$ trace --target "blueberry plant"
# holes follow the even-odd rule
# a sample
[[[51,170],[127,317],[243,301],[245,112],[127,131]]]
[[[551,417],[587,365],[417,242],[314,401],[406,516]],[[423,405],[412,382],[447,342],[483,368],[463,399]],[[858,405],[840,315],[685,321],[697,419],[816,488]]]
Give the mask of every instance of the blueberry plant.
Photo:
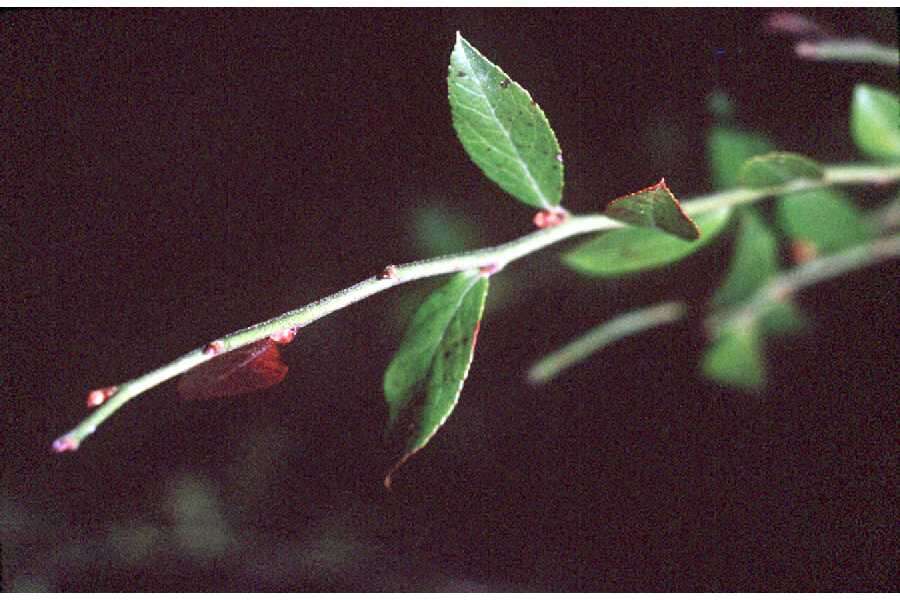
[[[389,427],[404,439],[404,450],[384,480],[388,487],[396,468],[425,446],[454,410],[471,364],[492,275],[508,264],[573,236],[594,235],[562,256],[562,264],[588,277],[613,278],[662,267],[695,253],[720,235],[736,235],[728,272],[705,309],[710,341],[699,366],[703,375],[721,384],[752,391],[765,387],[764,345],[770,336],[800,331],[809,320],[791,299],[801,288],[900,255],[900,235],[896,234],[900,199],[871,214],[858,209],[843,188],[860,185],[889,186],[900,180],[900,102],[894,92],[859,83],[853,91],[848,128],[866,163],[823,165],[808,157],[778,150],[765,136],[720,126],[710,132],[707,148],[716,192],[680,203],[663,181],[611,202],[598,214],[572,214],[563,208],[564,168],[563,152],[545,114],[529,93],[458,34],[450,59],[447,79],[453,127],[468,156],[490,180],[532,211],[536,231],[500,245],[406,264],[389,265],[370,278],[292,311],[209,342],[162,367],[121,384],[91,391],[86,400],[93,413],[52,444],[56,452],[75,450],[96,428],[132,398],[176,376],[184,398],[220,397],[258,391],[281,381],[288,371],[277,349],[313,322],[376,293],[423,278],[449,276],[446,282],[421,303],[385,372],[383,384]],[[535,363],[527,375],[535,385],[547,381],[619,338],[683,318],[687,309],[682,303],[668,302],[636,309],[606,322]],[[897,50],[867,46],[865,51],[820,45],[820,58],[897,65]],[[774,220],[768,223],[753,203],[774,198]],[[793,259],[788,266],[781,263],[779,244],[785,239]],[[806,45],[803,52],[814,58],[816,48]]]

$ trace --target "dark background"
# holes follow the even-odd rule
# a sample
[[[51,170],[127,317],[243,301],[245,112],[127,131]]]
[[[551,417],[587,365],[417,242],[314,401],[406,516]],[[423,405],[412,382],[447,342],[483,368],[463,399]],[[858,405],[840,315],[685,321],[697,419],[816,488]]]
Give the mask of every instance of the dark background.
[[[532,212],[504,195],[469,163],[451,127],[444,76],[456,29],[533,94],[554,126],[566,157],[565,206],[576,212],[596,211],[612,198],[665,178],[682,199],[710,190],[703,147],[711,119],[706,98],[716,89],[732,96],[740,125],[769,132],[781,147],[833,162],[856,159],[845,121],[854,82],[894,87],[892,69],[802,62],[792,56],[790,40],[764,32],[765,11],[634,10],[232,10],[39,10],[0,14],[4,231],[7,267],[2,559],[4,590],[669,591],[896,590],[896,267],[884,264],[805,291],[799,301],[816,322],[810,333],[766,345],[772,380],[765,393],[755,397],[717,387],[696,375],[705,341],[700,310],[728,264],[729,236],[679,265],[629,280],[591,281],[563,271],[556,246],[496,275],[472,370],[456,411],[430,445],[398,473],[392,494],[380,482],[395,456],[382,437],[386,416],[380,380],[416,299],[437,282],[422,282],[389,291],[309,326],[285,352],[291,371],[282,386],[231,400],[185,403],[168,383],[131,402],[74,453],[53,455],[49,443],[84,417],[86,390],[132,378],[220,335],[314,300],[394,263],[423,258],[431,251],[414,232],[423,207],[474,225],[470,244],[495,244],[529,232]],[[691,301],[696,317],[620,343],[542,390],[527,386],[522,373],[533,360],[615,313],[665,299]],[[838,32],[894,42],[895,14],[887,9],[806,11]],[[884,188],[857,196],[868,207],[890,196]]]

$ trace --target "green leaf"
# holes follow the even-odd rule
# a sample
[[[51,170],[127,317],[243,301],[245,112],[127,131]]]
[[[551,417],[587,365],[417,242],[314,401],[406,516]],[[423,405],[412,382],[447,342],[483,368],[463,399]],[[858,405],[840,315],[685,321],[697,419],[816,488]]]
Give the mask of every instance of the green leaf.
[[[560,204],[563,185],[563,168],[561,151],[554,133],[542,110],[532,99],[529,93],[488,60],[458,33],[457,40],[451,56],[448,78],[449,97],[454,127],[461,142],[470,157],[486,176],[507,192],[526,204],[541,209],[548,209]]]
[[[724,282],[716,292],[712,301],[715,306],[732,306],[747,300],[775,274],[778,270],[778,251],[775,237],[763,221],[754,210],[746,208],[741,211],[741,218],[729,271]]]
[[[807,180],[818,181],[824,179],[825,173],[821,165],[814,161],[798,154],[785,152],[773,152],[752,158],[746,161],[739,170],[738,181],[741,186],[757,189],[783,185],[795,180]]]
[[[695,223],[685,214],[676,198],[662,179],[659,183],[632,194],[610,201],[605,210],[605,214],[610,218],[633,225],[650,228],[656,228],[686,240],[695,240],[700,238],[700,232]]]
[[[702,360],[702,372],[708,378],[723,384],[748,391],[757,392],[765,386],[766,371],[759,333],[755,326],[745,327],[734,326],[723,331],[706,351]]]
[[[759,134],[746,132],[727,127],[716,126],[710,131],[707,141],[708,158],[714,185],[717,189],[725,189],[737,186],[739,171],[744,162],[753,157],[773,151],[775,146],[765,137]]]
[[[900,100],[896,94],[874,86],[860,84],[855,87],[851,106],[850,125],[853,138],[858,148],[865,154],[876,159],[892,161],[900,160]]]
[[[794,303],[788,300],[770,302],[761,310],[758,317],[759,326],[762,332],[767,335],[787,335],[797,333],[809,326],[809,319]]]
[[[697,251],[717,236],[725,226],[731,213],[730,208],[723,208],[696,216],[695,221],[701,232],[700,238],[692,242],[685,241],[662,232],[641,228],[626,228],[612,230],[578,246],[563,256],[564,263],[571,268],[585,275],[605,277],[616,277],[671,264]]]
[[[412,455],[424,446],[446,420],[454,409],[472,360],[475,343],[488,289],[488,278],[476,271],[457,274],[446,284],[431,294],[417,311],[400,347],[386,370],[384,381],[384,391],[389,407],[389,428],[400,428],[406,437],[404,455],[387,476],[385,483],[389,486],[392,473]]]
[[[776,206],[776,221],[780,229],[793,240],[812,244],[816,252],[827,254],[848,248],[871,239],[874,233],[870,224],[861,212],[842,191],[831,188],[824,188],[782,195]]]

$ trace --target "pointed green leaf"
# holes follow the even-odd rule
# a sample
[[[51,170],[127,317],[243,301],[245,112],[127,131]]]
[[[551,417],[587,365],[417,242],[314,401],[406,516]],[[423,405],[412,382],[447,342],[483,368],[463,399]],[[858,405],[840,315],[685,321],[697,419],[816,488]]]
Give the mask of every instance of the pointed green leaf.
[[[448,76],[448,85],[453,124],[459,138],[467,153],[484,174],[507,192],[526,204],[541,209],[547,209],[559,205],[562,196],[563,180],[562,154],[555,135],[541,109],[532,99],[529,93],[488,60],[458,33],[457,40],[452,52]]]
[[[759,315],[759,325],[762,332],[768,335],[787,335],[797,333],[809,326],[809,319],[794,303],[788,300],[782,301],[772,301],[766,307],[762,309]]]
[[[764,387],[766,374],[764,358],[762,352],[760,336],[755,327],[735,327],[724,330],[706,351],[702,360],[702,372],[708,378],[723,384],[748,391],[756,392]]]
[[[610,218],[633,225],[638,226],[658,229],[686,240],[695,240],[700,238],[700,232],[695,223],[685,214],[676,198],[663,179],[657,184],[635,193],[610,201],[605,210],[605,214]]]
[[[740,168],[738,179],[739,184],[743,186],[756,189],[783,185],[795,180],[810,180],[815,181],[822,180],[825,176],[824,170],[818,163],[799,154],[784,152],[772,152],[749,159]]]
[[[831,188],[818,189],[788,194],[781,197],[776,207],[776,221],[781,230],[793,240],[810,243],[817,253],[826,254],[845,249],[871,239],[874,233],[870,224],[861,212],[842,191]]]
[[[446,420],[454,409],[472,360],[477,333],[488,289],[488,278],[476,271],[457,274],[446,284],[431,294],[417,311],[400,347],[386,370],[384,381],[384,391],[389,407],[389,424],[391,428],[401,427],[406,438],[405,454],[392,472],[410,456],[424,446]]]
[[[865,154],[876,159],[892,161],[900,160],[900,100],[896,94],[874,86],[860,84],[855,87],[851,107],[850,125],[853,138],[858,148]]]
[[[714,186],[718,189],[727,189],[737,185],[739,171],[744,162],[752,157],[774,151],[774,145],[765,137],[759,134],[746,132],[727,127],[719,126],[712,129],[708,135],[707,144],[708,157]]]
[[[723,283],[713,296],[713,303],[718,306],[732,306],[747,300],[775,274],[778,270],[778,251],[775,237],[764,222],[753,209],[746,208],[741,211],[740,224],[736,238],[734,251],[728,273]]]
[[[700,238],[692,242],[682,240],[665,233],[649,229],[628,227],[604,233],[578,246],[563,256],[564,263],[571,268],[587,276],[615,277],[664,266],[675,262],[697,251],[716,237],[726,225],[731,212],[730,208],[724,208],[699,215],[694,219],[701,232]]]

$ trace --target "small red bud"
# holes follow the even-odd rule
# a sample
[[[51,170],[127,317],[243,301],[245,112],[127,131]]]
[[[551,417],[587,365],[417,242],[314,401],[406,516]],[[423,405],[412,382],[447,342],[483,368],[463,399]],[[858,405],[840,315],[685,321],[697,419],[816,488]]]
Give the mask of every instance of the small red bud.
[[[225,350],[225,345],[223,341],[219,340],[216,340],[209,343],[205,346],[203,350],[203,354],[215,356]]]
[[[804,240],[796,240],[791,243],[790,249],[791,257],[794,263],[799,264],[803,264],[809,262],[818,256],[818,249],[814,243]]]
[[[79,441],[69,434],[66,434],[53,442],[52,447],[55,452],[59,453],[78,450],[79,445]]]
[[[89,408],[98,407],[115,394],[118,390],[117,386],[109,386],[109,387],[93,390],[88,394],[86,403]]]
[[[537,228],[542,229],[553,227],[561,224],[568,218],[568,212],[561,209],[557,209],[553,210],[543,210],[536,213],[533,219],[533,223]]]
[[[396,267],[393,265],[389,265],[384,268],[384,270],[376,277],[381,280],[390,279],[398,279],[399,277]]]
[[[269,337],[272,341],[278,344],[283,345],[289,344],[295,337],[296,333],[296,329],[292,328],[289,328],[271,335]]]

